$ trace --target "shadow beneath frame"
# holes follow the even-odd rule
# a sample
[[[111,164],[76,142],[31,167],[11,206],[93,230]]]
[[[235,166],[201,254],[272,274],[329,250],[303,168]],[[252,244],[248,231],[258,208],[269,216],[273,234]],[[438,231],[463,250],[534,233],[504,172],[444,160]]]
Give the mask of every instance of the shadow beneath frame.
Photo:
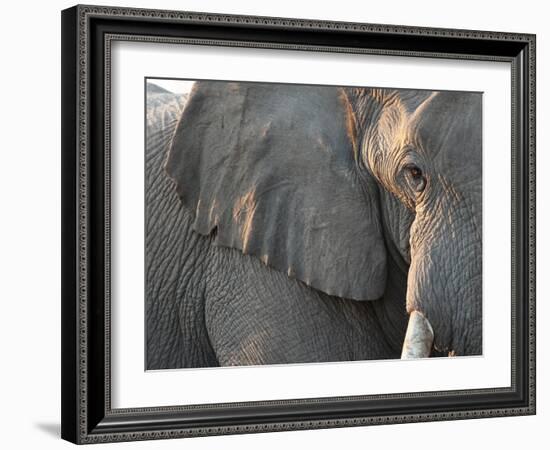
[[[53,437],[59,438],[61,435],[61,427],[59,423],[36,423],[35,426],[37,428],[43,432]]]

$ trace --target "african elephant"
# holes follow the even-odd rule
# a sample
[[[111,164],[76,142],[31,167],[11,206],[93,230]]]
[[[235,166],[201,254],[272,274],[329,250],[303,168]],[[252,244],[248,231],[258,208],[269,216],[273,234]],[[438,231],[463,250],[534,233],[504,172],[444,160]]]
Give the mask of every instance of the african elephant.
[[[204,81],[195,84],[180,119],[147,136],[146,179],[146,321],[148,369],[357,360],[482,354],[481,243],[481,94],[475,93]]]

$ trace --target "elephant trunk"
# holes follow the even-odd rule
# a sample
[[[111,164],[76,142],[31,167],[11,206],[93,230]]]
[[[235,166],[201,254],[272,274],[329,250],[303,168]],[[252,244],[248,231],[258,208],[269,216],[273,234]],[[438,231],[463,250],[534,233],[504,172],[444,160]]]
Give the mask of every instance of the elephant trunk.
[[[415,310],[410,313],[408,325],[402,350],[401,359],[405,359],[426,358],[430,356],[434,338],[434,334],[431,324],[423,314]]]

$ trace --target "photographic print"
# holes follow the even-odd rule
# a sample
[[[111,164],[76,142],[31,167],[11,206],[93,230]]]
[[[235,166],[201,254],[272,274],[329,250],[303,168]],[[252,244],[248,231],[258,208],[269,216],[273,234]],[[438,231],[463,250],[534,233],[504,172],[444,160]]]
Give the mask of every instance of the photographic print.
[[[146,370],[163,369],[467,356],[482,355],[482,93],[358,87],[347,87],[228,81],[176,80],[146,78],[145,218],[146,318]]]

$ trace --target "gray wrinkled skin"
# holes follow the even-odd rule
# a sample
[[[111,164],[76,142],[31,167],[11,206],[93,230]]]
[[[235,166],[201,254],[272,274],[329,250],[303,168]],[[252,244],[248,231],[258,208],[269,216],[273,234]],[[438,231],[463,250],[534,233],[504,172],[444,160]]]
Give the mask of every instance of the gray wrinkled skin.
[[[416,310],[429,321],[434,333],[433,355],[481,355],[481,94],[402,90],[354,89],[250,83],[202,82],[195,85],[180,121],[163,119],[162,126],[148,128],[146,155],[146,322],[147,369],[316,362],[400,358],[409,314]],[[411,178],[411,167],[421,168],[423,188],[418,192],[418,178]],[[163,93],[172,110],[177,101]],[[157,100],[156,111],[166,118]]]

